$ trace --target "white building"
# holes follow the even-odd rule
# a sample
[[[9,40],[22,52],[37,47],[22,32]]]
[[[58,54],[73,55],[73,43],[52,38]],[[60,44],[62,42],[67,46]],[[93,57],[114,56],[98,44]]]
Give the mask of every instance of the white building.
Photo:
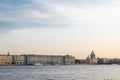
[[[36,64],[37,63],[46,65],[49,64],[53,65],[58,64],[75,64],[75,57],[70,56],[68,55],[64,56],[50,55],[26,55],[26,63],[29,64]]]

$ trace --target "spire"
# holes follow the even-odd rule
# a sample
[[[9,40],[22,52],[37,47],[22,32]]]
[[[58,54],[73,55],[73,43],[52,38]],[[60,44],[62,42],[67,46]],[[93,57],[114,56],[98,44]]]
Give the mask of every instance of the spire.
[[[94,52],[94,50],[91,51]]]
[[[93,50],[92,50],[91,54],[95,54]]]
[[[89,53],[86,59],[87,60],[91,59],[90,58]]]

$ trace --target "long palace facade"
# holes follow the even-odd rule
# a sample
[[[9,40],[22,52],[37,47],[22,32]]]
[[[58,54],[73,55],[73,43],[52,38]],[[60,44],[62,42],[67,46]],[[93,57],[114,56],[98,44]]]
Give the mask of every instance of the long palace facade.
[[[0,65],[33,65],[37,64],[48,65],[57,65],[55,64],[62,65],[70,65],[75,64],[75,57],[68,55],[62,55],[64,56],[58,55],[37,55],[33,54],[19,55],[10,55],[9,53],[6,55],[0,55]]]

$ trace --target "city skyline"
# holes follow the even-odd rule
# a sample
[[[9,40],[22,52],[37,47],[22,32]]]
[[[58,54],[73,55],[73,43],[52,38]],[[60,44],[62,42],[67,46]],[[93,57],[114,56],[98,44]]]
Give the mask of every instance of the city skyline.
[[[1,0],[0,3],[0,11],[1,9],[0,16],[0,54],[5,52],[5,54],[9,51],[14,54],[14,53],[18,54],[25,53],[45,54],[58,55],[64,55],[69,54],[81,59],[81,58],[85,59],[88,54],[90,54],[91,50],[94,50],[98,57],[102,57],[115,58],[115,57],[120,58],[120,27],[119,19],[120,21],[120,10],[119,12],[120,6],[120,1],[118,0],[89,0],[91,1],[85,0],[65,0],[67,1],[61,0],[62,1],[56,0],[5,0]]]

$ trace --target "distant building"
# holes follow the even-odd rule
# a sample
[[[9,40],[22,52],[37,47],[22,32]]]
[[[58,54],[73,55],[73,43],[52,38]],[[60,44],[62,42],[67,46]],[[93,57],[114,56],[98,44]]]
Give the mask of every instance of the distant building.
[[[75,64],[75,57],[73,57],[69,55],[64,56],[50,55],[26,55],[26,63],[29,64],[37,64],[37,63],[45,65],[51,64],[49,65],[61,64],[59,65],[63,64],[67,64],[65,65],[71,64]]]
[[[114,58],[113,60],[112,58],[112,63],[115,64],[120,64],[120,59],[118,58]]]
[[[92,50],[91,54],[90,55],[90,59],[92,59],[96,58],[94,51]]]
[[[88,56],[85,61],[86,64],[97,64],[98,60],[95,55],[94,51],[92,50],[91,54],[89,55]]]
[[[118,58],[112,58],[114,59],[106,58],[99,58],[98,60],[98,64],[120,64],[120,59]]]
[[[86,64],[85,60],[83,59],[75,59],[75,64]]]
[[[7,55],[0,55],[0,65],[9,65],[13,64],[13,55],[12,57],[9,53],[9,51]]]
[[[19,55],[12,55],[13,57],[13,64],[20,65],[25,65],[26,64],[25,60],[25,56]]]
[[[90,64],[90,59],[91,59],[89,55],[88,55],[85,60],[86,65],[87,64]]]
[[[71,64],[75,64],[75,57],[69,56],[71,55],[66,55],[65,57],[64,55],[64,60],[65,60],[64,64],[68,65]]]
[[[107,58],[98,58],[98,64],[110,64],[111,63],[111,59]]]

